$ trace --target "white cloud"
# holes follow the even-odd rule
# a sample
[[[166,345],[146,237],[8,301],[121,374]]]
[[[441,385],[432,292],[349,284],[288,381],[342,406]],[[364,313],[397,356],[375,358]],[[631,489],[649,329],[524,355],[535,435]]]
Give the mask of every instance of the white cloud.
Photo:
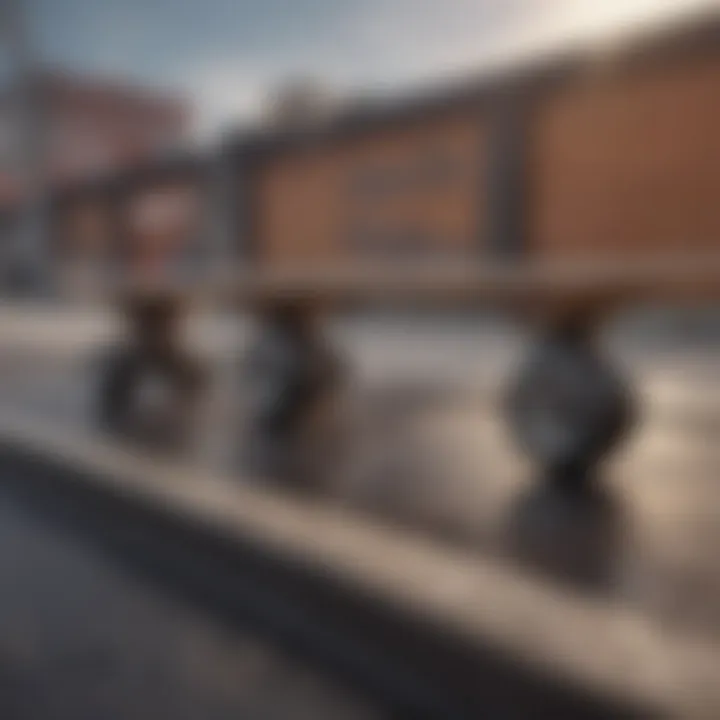
[[[186,78],[186,84],[197,106],[197,133],[200,138],[209,138],[227,123],[247,121],[256,117],[264,101],[265,81],[261,74],[257,75],[247,74],[240,71],[233,61],[207,66],[198,71],[195,77]]]
[[[248,57],[239,49],[237,55],[211,58],[204,64],[194,66],[183,82],[198,103],[201,134],[208,134],[235,119],[255,117],[263,103],[266,91],[286,75],[316,74],[343,89],[371,85],[394,87],[463,70],[475,69],[525,54],[531,54],[569,43],[604,42],[620,33],[635,31],[652,22],[663,22],[701,9],[718,7],[718,0],[443,0],[397,0],[393,3],[376,0],[354,5],[342,15],[333,16],[334,29],[323,28],[317,35],[302,42],[296,37],[291,45],[272,47],[261,57]]]

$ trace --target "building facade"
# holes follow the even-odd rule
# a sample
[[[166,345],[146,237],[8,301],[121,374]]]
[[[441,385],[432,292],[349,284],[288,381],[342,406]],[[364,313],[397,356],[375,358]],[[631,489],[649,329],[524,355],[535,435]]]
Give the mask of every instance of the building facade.
[[[92,176],[108,174],[149,160],[161,153],[179,148],[187,139],[191,117],[187,104],[181,99],[152,90],[127,84],[54,72],[44,72],[37,75],[34,82],[35,108],[40,117],[43,154],[42,163],[51,186],[78,181]],[[22,114],[19,109],[19,92],[9,89],[0,100],[0,196],[12,199],[20,192],[22,153]]]
[[[0,98],[0,212],[3,216],[0,229],[5,266],[12,265],[23,229],[19,224],[27,221],[27,200],[36,196],[40,186],[49,200],[36,211],[42,214],[40,247],[45,247],[54,234],[51,227],[53,220],[51,199],[70,187],[119,174],[147,164],[175,151],[187,142],[191,116],[188,105],[180,98],[151,89],[118,82],[57,72],[40,72],[21,88],[10,86]],[[100,225],[88,222],[83,224],[82,243],[86,246],[95,234],[86,230]],[[29,111],[32,115],[34,136],[30,144],[26,134]],[[30,167],[35,175],[27,173]]]

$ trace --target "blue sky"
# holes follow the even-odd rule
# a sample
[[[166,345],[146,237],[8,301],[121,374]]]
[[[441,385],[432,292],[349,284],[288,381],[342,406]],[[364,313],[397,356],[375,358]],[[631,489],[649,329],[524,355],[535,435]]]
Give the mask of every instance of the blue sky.
[[[583,40],[697,6],[718,5],[716,0],[362,0],[111,0],[24,0],[32,9],[33,32],[42,55],[52,62],[87,72],[129,77],[148,83],[176,88],[188,94],[197,104],[199,129],[207,131],[256,111],[268,87],[290,75],[317,75],[343,91],[382,85],[390,88],[480,66],[520,52],[575,39]]]

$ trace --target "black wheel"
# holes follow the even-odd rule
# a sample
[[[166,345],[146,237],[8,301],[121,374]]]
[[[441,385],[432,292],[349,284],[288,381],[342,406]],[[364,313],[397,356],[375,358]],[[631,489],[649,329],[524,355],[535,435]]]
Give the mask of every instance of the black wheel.
[[[296,335],[281,327],[270,326],[263,329],[249,353],[244,364],[247,406],[250,417],[261,428],[270,433],[292,433],[311,409],[332,393],[339,384],[343,375],[342,363],[319,334]]]
[[[248,430],[245,456],[255,471],[282,479],[309,477],[313,472],[307,470],[308,461],[300,459],[308,455],[307,449],[315,441],[322,443],[320,428],[328,426],[338,390],[343,381],[344,367],[322,336],[315,328],[311,332],[299,330],[297,324],[268,322],[262,328],[245,361],[243,369]],[[324,449],[314,455],[330,455],[329,448]]]
[[[508,398],[507,407],[511,427],[521,447],[547,470],[559,477],[566,473],[580,475],[600,460],[619,440],[629,427],[633,414],[631,396],[627,386],[589,342],[560,339],[544,341],[523,369]]]
[[[204,384],[204,374],[199,363],[179,353],[162,357],[154,357],[133,348],[115,348],[105,355],[101,362],[96,414],[99,425],[107,431],[137,440],[152,446],[174,448],[186,445],[192,434],[196,407]]]

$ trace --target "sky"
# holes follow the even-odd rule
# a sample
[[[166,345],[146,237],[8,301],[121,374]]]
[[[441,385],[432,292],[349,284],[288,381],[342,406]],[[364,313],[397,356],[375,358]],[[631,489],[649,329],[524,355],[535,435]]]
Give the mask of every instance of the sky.
[[[342,93],[416,85],[460,72],[478,70],[524,54],[572,42],[605,41],[615,33],[703,8],[718,8],[720,0],[21,0],[27,6],[32,35],[39,54],[48,62],[83,72],[127,78],[187,94],[197,109],[197,133],[211,134],[237,120],[256,115],[269,89],[287,77],[317,77]]]

